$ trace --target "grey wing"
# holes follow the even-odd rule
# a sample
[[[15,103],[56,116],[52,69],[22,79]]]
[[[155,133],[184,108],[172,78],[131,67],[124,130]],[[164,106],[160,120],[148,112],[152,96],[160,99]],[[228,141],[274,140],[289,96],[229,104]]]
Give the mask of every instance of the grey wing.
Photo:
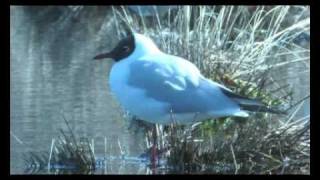
[[[208,98],[213,94],[211,87],[207,86],[206,83],[198,71],[198,69],[193,69],[193,67],[177,67],[178,63],[172,63],[168,62],[164,63],[160,61],[137,61],[133,62],[130,66],[130,71],[128,83],[132,86],[137,88],[144,89],[146,96],[147,96],[156,100],[170,104],[170,108],[176,113],[203,112],[209,111],[212,107],[212,104]],[[179,65],[185,65],[184,63]]]

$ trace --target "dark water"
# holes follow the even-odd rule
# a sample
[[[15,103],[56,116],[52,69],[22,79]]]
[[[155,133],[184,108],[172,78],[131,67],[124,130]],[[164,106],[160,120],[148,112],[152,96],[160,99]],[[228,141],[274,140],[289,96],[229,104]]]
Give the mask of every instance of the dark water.
[[[83,10],[81,15],[77,15],[77,10],[65,6],[57,7],[28,7],[12,6],[10,14],[10,102],[10,118],[10,135],[10,169],[12,174],[23,173],[23,152],[34,151],[50,151],[51,140],[59,135],[59,128],[66,128],[63,118],[63,114],[71,125],[76,135],[83,136],[94,139],[97,145],[95,149],[96,153],[103,152],[104,137],[108,137],[108,144],[115,144],[119,141],[126,148],[127,154],[135,156],[143,149],[143,143],[138,137],[128,131],[127,124],[121,114],[121,110],[109,91],[108,82],[108,75],[112,62],[104,61],[97,62],[91,59],[98,53],[112,47],[117,40],[117,35],[113,28],[106,29],[109,24],[108,7],[87,7]],[[137,169],[131,168],[125,168],[109,173],[137,173]],[[115,146],[114,155],[120,154]]]

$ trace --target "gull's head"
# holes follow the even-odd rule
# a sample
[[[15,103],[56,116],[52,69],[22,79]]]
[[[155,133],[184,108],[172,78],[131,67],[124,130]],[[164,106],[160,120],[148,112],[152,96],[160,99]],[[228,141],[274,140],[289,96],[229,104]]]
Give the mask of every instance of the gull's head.
[[[105,53],[99,54],[93,58],[95,59],[99,59],[110,58],[117,62],[118,61],[126,59],[130,57],[131,58],[132,57],[133,59],[143,55],[155,53],[160,52],[160,51],[154,42],[148,37],[141,34],[135,33],[130,33],[128,36],[120,40],[116,47],[110,51]]]

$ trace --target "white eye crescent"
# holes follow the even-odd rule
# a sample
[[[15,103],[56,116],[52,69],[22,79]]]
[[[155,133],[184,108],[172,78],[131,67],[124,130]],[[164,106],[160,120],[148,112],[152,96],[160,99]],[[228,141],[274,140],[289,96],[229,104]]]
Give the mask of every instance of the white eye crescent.
[[[127,52],[131,49],[127,46],[123,46],[123,48],[122,48],[124,52]]]

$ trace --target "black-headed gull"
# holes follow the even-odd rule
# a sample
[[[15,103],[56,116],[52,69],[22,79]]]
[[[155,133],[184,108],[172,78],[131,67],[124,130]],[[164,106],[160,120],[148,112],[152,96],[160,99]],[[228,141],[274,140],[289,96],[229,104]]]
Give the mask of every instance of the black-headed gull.
[[[267,107],[259,101],[251,99],[235,94],[229,89],[211,80],[204,77],[196,66],[189,61],[177,56],[167,54],[161,51],[151,39],[141,34],[136,33],[132,33],[120,41],[116,47],[110,52],[97,55],[94,59],[112,58],[116,63],[112,66],[109,78],[109,82],[112,92],[123,107],[131,113],[140,119],[154,123],[167,124],[174,122],[184,124],[204,120],[210,118],[214,118],[230,116],[247,117],[248,115],[247,111],[254,111],[278,113],[278,111]]]

